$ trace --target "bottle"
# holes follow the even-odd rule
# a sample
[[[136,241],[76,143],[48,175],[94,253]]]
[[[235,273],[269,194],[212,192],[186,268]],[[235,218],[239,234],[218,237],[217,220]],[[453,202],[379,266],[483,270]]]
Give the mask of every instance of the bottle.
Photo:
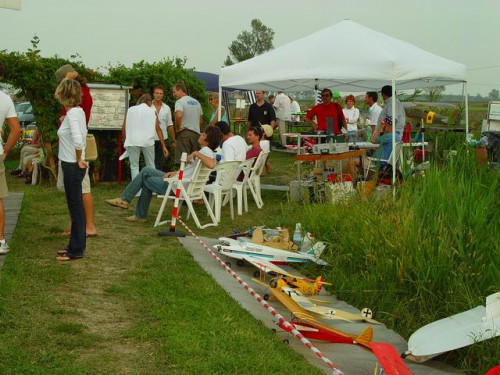
[[[293,237],[293,241],[299,248],[300,249],[302,245],[302,234],[301,225],[300,223],[296,223],[295,231],[294,232]]]

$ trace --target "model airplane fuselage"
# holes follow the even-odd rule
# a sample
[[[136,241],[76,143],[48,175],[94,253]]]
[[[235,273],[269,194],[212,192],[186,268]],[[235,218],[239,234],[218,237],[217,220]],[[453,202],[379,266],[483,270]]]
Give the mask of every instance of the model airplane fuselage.
[[[326,245],[320,241],[315,244],[312,249],[306,252],[294,252],[282,250],[267,246],[252,243],[250,239],[246,240],[241,238],[233,239],[226,237],[220,237],[218,245],[214,245],[214,248],[220,253],[232,258],[245,260],[251,258],[262,259],[272,263],[276,262],[291,263],[303,263],[311,261],[321,265],[326,265],[328,264],[319,258]]]

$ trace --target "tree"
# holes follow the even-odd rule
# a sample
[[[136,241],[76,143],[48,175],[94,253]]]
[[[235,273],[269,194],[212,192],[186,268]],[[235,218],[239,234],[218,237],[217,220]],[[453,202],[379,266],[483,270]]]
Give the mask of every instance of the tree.
[[[428,87],[423,89],[426,95],[428,96],[429,102],[435,102],[439,101],[442,95],[446,88],[445,86],[436,86],[434,87]]]
[[[55,177],[56,169],[53,157],[52,145],[56,138],[56,134],[58,121],[61,111],[61,106],[54,97],[55,89],[57,85],[54,73],[62,65],[69,63],[81,74],[87,78],[93,74],[80,62],[70,61],[66,59],[55,57],[46,58],[41,56],[38,47],[40,39],[35,35],[31,41],[32,47],[23,53],[0,51],[0,58],[3,62],[5,66],[5,75],[4,80],[18,89],[18,94],[21,95],[31,102],[38,127],[44,139],[45,150],[47,154],[47,164]],[[72,56],[73,59],[78,56]]]
[[[500,97],[500,95],[499,90],[495,89],[493,89],[489,92],[488,97],[492,100],[498,100]]]
[[[274,31],[270,28],[266,26],[258,19],[253,19],[251,22],[252,31],[244,31],[238,35],[236,39],[230,44],[229,49],[230,55],[228,55],[224,63],[226,66],[234,64],[251,58],[273,49],[273,45]]]

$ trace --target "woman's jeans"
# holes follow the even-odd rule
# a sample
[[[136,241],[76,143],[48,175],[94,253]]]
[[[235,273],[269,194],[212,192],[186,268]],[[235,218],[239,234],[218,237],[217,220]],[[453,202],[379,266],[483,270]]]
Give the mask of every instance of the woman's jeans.
[[[80,169],[77,163],[61,161],[61,165],[64,176],[64,188],[69,212],[71,219],[71,233],[69,243],[67,250],[67,255],[71,258],[79,258],[83,257],[86,244],[86,226],[84,208],[82,198],[82,182],[86,172],[86,169]]]

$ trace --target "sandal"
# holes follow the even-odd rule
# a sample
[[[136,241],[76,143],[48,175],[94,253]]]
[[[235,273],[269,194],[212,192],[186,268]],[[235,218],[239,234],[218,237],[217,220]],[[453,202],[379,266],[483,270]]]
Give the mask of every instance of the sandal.
[[[84,257],[71,257],[67,255],[59,255],[61,256],[57,256],[56,259],[57,260],[62,263],[71,261],[76,260],[82,259]]]
[[[57,254],[60,256],[65,256],[67,253],[67,249],[60,249],[62,250],[58,250]]]
[[[123,200],[120,198],[116,198],[114,199],[109,199],[105,200],[105,202],[113,206],[118,207],[123,209],[127,209],[129,208],[129,204],[128,202]]]

